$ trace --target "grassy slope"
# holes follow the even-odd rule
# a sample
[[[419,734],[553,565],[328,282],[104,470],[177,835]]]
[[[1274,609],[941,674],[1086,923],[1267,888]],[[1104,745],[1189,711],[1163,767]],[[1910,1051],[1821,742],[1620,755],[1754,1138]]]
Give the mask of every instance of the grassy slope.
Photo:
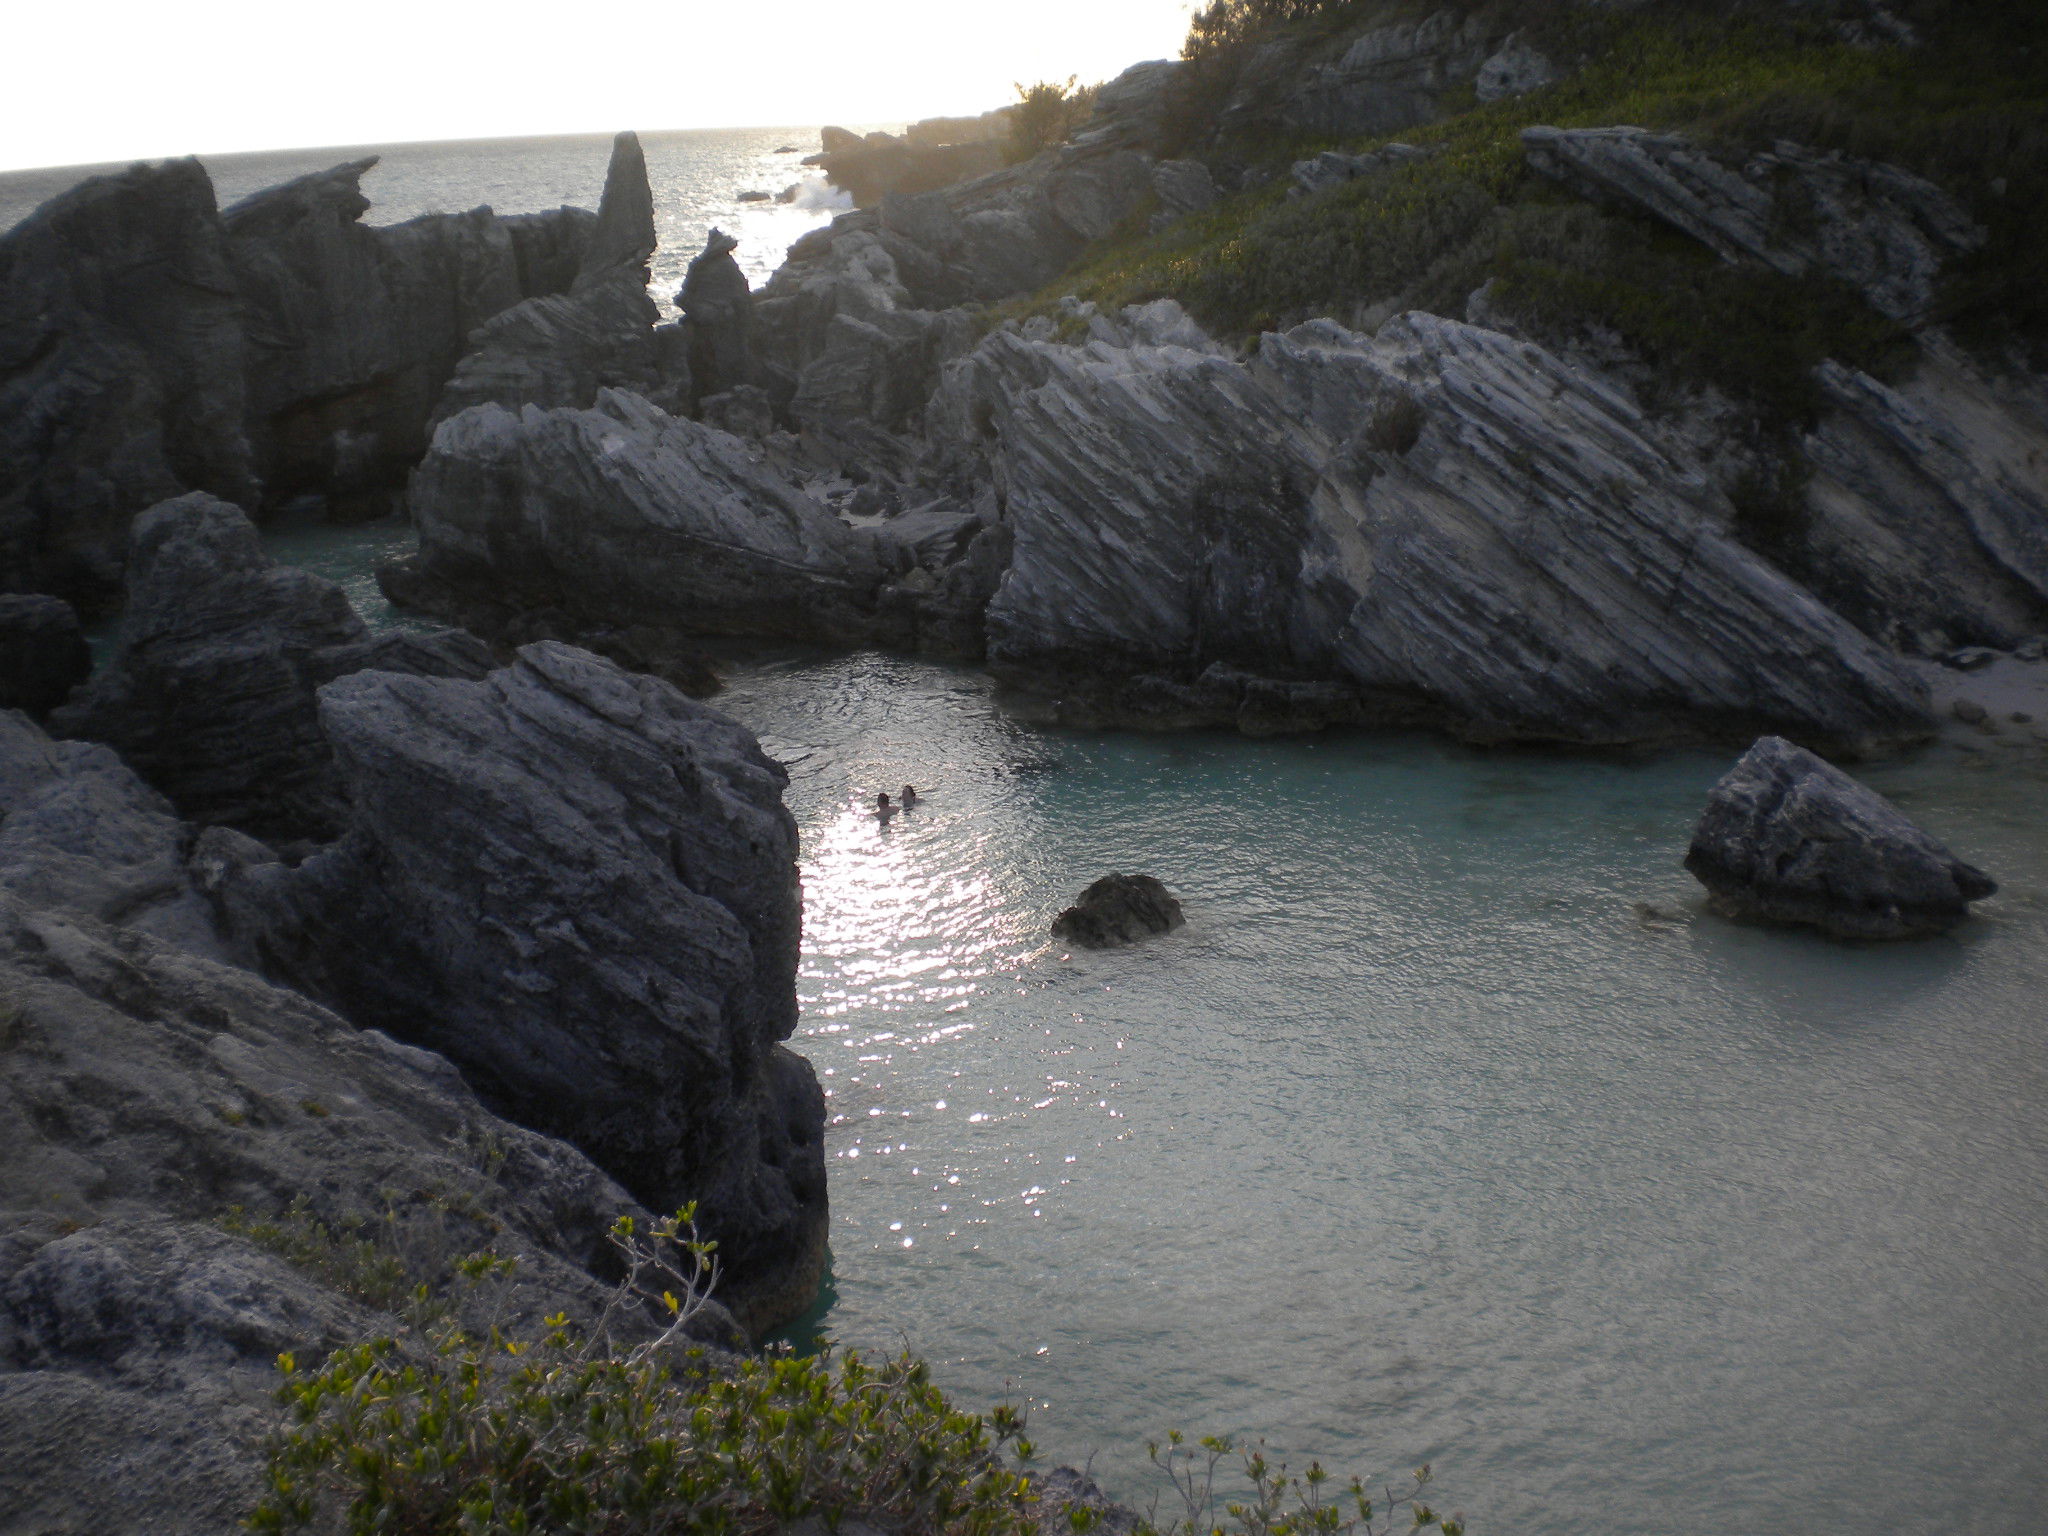
[[[1597,208],[1561,192],[1525,167],[1517,135],[1524,126],[1629,124],[1683,130],[1736,152],[1781,137],[1893,161],[1929,175],[1960,195],[1994,233],[1989,249],[1950,274],[1943,318],[1979,345],[2017,338],[2048,352],[2048,300],[2040,272],[2048,242],[2048,8],[2035,0],[1966,0],[1919,16],[1930,43],[1914,50],[1852,48],[1830,27],[1771,8],[1741,20],[1676,6],[1619,17],[1534,4],[1532,32],[1552,58],[1585,61],[1563,82],[1525,97],[1465,109],[1427,127],[1337,146],[1356,152],[1396,138],[1438,150],[1432,159],[1290,202],[1284,177],[1153,236],[1104,246],[1042,297],[1071,292],[1110,306],[1170,295],[1221,334],[1245,335],[1320,314],[1363,324],[1380,312],[1416,307],[1461,315],[1467,295],[1491,278],[1497,305],[1540,336],[1605,327],[1675,383],[1710,382],[1753,409],[1761,430],[1778,433],[1807,421],[1816,405],[1810,369],[1824,355],[1885,373],[1903,354],[1901,333],[1844,286],[1729,265],[1651,219]],[[1330,143],[1300,139],[1236,148],[1278,167]],[[1355,6],[1313,25],[1364,26],[1373,8]]]

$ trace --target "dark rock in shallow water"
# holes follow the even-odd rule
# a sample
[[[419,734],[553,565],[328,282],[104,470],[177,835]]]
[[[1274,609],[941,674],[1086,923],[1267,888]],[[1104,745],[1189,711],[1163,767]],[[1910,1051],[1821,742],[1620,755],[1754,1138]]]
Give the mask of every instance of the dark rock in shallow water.
[[[446,1053],[500,1113],[573,1142],[657,1210],[697,1199],[728,1276],[722,1294],[751,1327],[793,1317],[812,1301],[822,1270],[826,1214],[821,1095],[809,1065],[781,1046],[797,1019],[793,983],[800,919],[794,822],[780,801],[786,778],[739,725],[661,683],[560,644],[542,643],[480,682],[358,673],[321,690],[321,715],[352,810],[345,836],[295,869],[255,858],[224,861],[214,886],[236,932],[274,973],[369,1024]]]
[[[1729,915],[1812,925],[1838,938],[1895,939],[1939,933],[1966,919],[1968,903],[1996,893],[1994,881],[1957,858],[1880,796],[1823,760],[1777,736],[1761,738],[1714,788],[1684,862],[1708,889],[1715,907]]]
[[[92,658],[75,610],[61,599],[41,594],[0,594],[0,709],[19,709],[39,717],[58,706],[91,672]]]
[[[1179,926],[1184,922],[1180,904],[1156,878],[1145,875],[1110,874],[1094,882],[1051,924],[1054,936],[1091,949],[1121,947]]]

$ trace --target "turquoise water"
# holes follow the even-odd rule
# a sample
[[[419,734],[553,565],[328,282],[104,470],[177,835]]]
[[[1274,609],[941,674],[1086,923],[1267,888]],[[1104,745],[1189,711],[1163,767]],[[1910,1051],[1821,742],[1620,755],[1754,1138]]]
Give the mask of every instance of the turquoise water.
[[[1141,1443],[1169,1428],[1263,1434],[1277,1451],[1368,1473],[1434,1462],[1442,1508],[1463,1508],[1476,1532],[2039,1531],[2048,1499],[2048,1113],[2041,1030],[2048,989],[2048,783],[1931,758],[1864,773],[2006,886],[1952,939],[1865,949],[1710,919],[1677,859],[1724,754],[1625,759],[1472,753],[1428,738],[1355,735],[1266,743],[1232,737],[1043,733],[1007,721],[974,674],[874,657],[750,663],[719,700],[788,762],[803,838],[807,928],[799,1041],[831,1091],[835,1298],[819,1325],[841,1343],[920,1349],[965,1402],[1029,1401],[1035,1439],[1142,1503],[1155,1486]],[[1045,928],[1072,893],[1111,868],[1156,873],[1185,900],[1186,928],[1128,952],[1070,955]],[[908,779],[927,801],[884,828],[866,807]]]

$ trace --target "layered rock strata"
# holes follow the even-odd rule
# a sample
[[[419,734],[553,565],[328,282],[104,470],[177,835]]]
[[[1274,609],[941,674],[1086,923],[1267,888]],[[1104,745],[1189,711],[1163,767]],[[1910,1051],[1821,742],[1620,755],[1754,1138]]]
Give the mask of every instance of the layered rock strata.
[[[489,628],[520,612],[560,611],[596,624],[641,625],[688,634],[742,635],[976,654],[980,613],[999,568],[1005,537],[977,514],[937,510],[874,528],[851,528],[750,441],[664,413],[636,395],[606,390],[588,411],[477,408],[444,424],[412,484],[412,503],[421,543],[416,568],[395,572],[387,586],[403,600]]]
[[[220,858],[211,884],[235,934],[269,970],[367,1024],[444,1053],[501,1114],[574,1143],[657,1210],[697,1199],[726,1269],[725,1297],[750,1327],[785,1320],[810,1303],[822,1270],[826,1218],[821,1095],[808,1065],[781,1045],[796,1023],[794,980],[800,917],[793,821],[780,802],[785,777],[738,725],[662,684],[560,644],[536,644],[480,682],[360,672],[323,688],[319,715],[351,807],[344,836],[294,869],[249,846]]]
[[[468,339],[469,348],[434,406],[432,425],[480,403],[588,406],[603,387],[630,387],[679,407],[688,390],[687,366],[680,356],[680,338],[656,333],[657,311],[647,292],[650,260],[657,246],[652,200],[643,151],[636,134],[616,135],[599,210],[568,291],[527,299],[491,316]]]
[[[1876,793],[1810,752],[1776,736],[1759,739],[1711,792],[1684,865],[1706,886],[1717,909],[1736,917],[1809,925],[1846,939],[1901,939],[1943,932],[1967,918],[1969,903],[1995,894],[1995,881],[1957,857]]]
[[[348,1023],[300,996],[142,933],[0,893],[0,1140],[0,1417],[0,1505],[23,1530],[135,1530],[202,1536],[233,1528],[257,1495],[279,1353],[293,1350],[308,1364],[339,1342],[400,1332],[394,1309],[416,1278],[462,1302],[449,1270],[460,1256],[485,1248],[518,1262],[501,1295],[507,1324],[529,1336],[556,1312],[589,1324],[608,1289],[594,1276],[614,1217],[645,1213],[578,1151],[489,1114],[446,1060]],[[347,1245],[362,1240],[400,1268],[386,1300],[350,1284]],[[235,1207],[277,1236],[268,1246],[220,1225]],[[321,1231],[333,1240],[322,1269]]]
[[[591,216],[578,210],[498,220],[485,208],[376,229],[359,222],[368,205],[357,184],[374,160],[356,161],[256,195],[220,213],[205,169],[189,158],[89,180],[54,199],[0,238],[0,589],[43,591],[99,605],[118,594],[130,520],[143,508],[195,489],[253,508],[319,493],[338,516],[378,515],[421,450],[432,406],[477,323],[526,297],[566,288],[576,271]]]
[[[1069,702],[1071,718],[1226,719],[1327,708],[1326,718],[1436,721],[1470,738],[1607,742],[1688,736],[1774,722],[1864,747],[1922,736],[1932,728],[1921,686],[1899,663],[1731,537],[1732,512],[1705,472],[1619,392],[1528,342],[1427,314],[1400,316],[1370,340],[1324,320],[1262,338],[1255,356],[1240,361],[1164,301],[1112,321],[1081,311],[1093,339],[1063,345],[1050,319],[999,331],[948,372],[930,411],[933,427],[998,485],[1016,550],[988,611],[989,657],[1006,676]],[[1298,683],[1336,694],[1320,701],[1291,690]],[[1281,687],[1280,698],[1247,686],[1262,677]]]

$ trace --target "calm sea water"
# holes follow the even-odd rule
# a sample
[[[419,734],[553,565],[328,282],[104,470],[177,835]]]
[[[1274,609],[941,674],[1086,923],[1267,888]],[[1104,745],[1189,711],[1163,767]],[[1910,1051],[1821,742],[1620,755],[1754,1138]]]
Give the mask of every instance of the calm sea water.
[[[761,129],[641,132],[661,240],[649,288],[669,313],[689,260],[702,249],[709,228],[719,226],[741,241],[735,256],[756,287],[781,261],[789,243],[852,204],[798,162],[819,146],[817,126]],[[382,158],[361,184],[372,205],[365,220],[382,224],[487,204],[501,214],[540,212],[566,204],[595,209],[601,196],[612,138],[602,135],[348,147],[202,157],[222,206],[295,177],[374,154]],[[123,169],[114,165],[0,173],[0,231],[10,228],[34,208],[87,176]],[[778,192],[799,187],[795,203],[742,203],[744,191]]]
[[[1441,1498],[1483,1534],[1694,1536],[1773,1530],[2033,1535],[2048,1509],[2048,776],[2038,760],[1980,772],[1942,750],[1861,771],[2005,887],[1951,939],[1862,949],[1710,919],[1677,859],[1724,754],[1625,759],[1470,752],[1424,737],[1351,734],[1292,741],[1043,732],[1008,719],[975,673],[880,657],[751,656],[734,660],[723,704],[790,765],[807,894],[800,1039],[831,1093],[835,1282],[814,1327],[849,1345],[918,1348],[965,1403],[1029,1402],[1035,1439],[1142,1504],[1155,1487],[1141,1445],[1170,1427],[1263,1436],[1283,1456],[1369,1473],[1434,1462]],[[739,210],[739,190],[777,187],[795,131],[646,137],[666,239],[656,291],[671,291],[707,223],[737,227],[757,275],[811,212]],[[596,199],[605,140],[395,148],[368,184],[380,219],[488,200],[506,212]],[[1109,869],[1153,872],[1186,901],[1187,928],[1125,953],[1070,953],[1046,936],[1052,914]],[[273,551],[343,582],[375,627],[401,622],[376,596],[370,566],[411,544],[403,526],[273,528]],[[225,197],[346,156],[333,153],[213,161]],[[883,827],[865,806],[908,780],[926,803]]]

